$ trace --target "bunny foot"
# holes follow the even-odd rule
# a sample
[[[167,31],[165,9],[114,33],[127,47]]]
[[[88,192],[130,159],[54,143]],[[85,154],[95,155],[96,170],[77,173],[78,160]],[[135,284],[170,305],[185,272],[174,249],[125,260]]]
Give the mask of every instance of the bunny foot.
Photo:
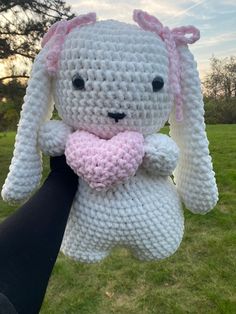
[[[150,239],[144,238],[140,238],[138,243],[135,247],[131,248],[132,251],[134,256],[138,259],[142,261],[148,261],[164,259],[174,254],[177,250],[181,243],[183,235],[183,228],[184,230],[183,226],[178,232],[176,232],[175,236],[167,238],[164,238],[160,240],[157,238]]]
[[[98,262],[102,260],[106,257],[108,256],[109,252],[103,251],[105,252],[99,251],[94,251],[96,250],[90,251],[83,250],[85,251],[79,250],[71,250],[70,248],[66,248],[62,246],[61,251],[66,255],[73,259],[78,260],[81,262],[88,263],[94,263]]]

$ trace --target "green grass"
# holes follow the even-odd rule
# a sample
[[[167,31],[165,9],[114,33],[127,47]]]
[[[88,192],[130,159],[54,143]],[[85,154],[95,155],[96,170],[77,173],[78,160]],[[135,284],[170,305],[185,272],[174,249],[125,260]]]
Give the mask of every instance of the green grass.
[[[134,259],[126,249],[115,249],[109,257],[100,263],[92,265],[79,263],[60,255],[55,266],[49,285],[41,313],[58,314],[108,314],[112,313],[129,314],[162,313],[166,314],[191,313],[236,314],[236,125],[213,125],[207,127],[208,134],[220,195],[219,203],[214,210],[205,216],[195,215],[185,211],[186,222],[185,234],[183,241],[178,251],[171,257],[163,261],[143,263]],[[0,133],[0,184],[2,184],[7,173],[12,151],[15,133],[8,133],[5,137]],[[3,219],[16,209],[0,201],[0,218]],[[45,175],[48,171],[48,164],[46,160]]]

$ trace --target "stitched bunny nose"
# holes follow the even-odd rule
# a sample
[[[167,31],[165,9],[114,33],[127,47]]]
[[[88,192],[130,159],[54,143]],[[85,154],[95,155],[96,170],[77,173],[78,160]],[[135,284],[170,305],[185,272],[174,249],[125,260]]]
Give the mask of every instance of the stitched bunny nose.
[[[110,112],[108,112],[108,117],[115,119],[116,124],[119,120],[120,120],[124,118],[126,115],[125,113],[120,113],[114,112],[116,113]]]

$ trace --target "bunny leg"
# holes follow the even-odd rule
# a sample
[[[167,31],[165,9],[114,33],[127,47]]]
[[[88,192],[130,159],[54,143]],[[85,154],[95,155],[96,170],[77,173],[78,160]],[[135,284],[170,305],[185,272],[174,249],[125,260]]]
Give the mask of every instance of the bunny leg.
[[[143,260],[154,260],[163,259],[175,253],[179,246],[182,240],[184,228],[184,221],[183,217],[182,210],[176,211],[175,215],[170,216],[163,211],[159,216],[153,217],[149,219],[151,220],[145,222],[146,226],[144,228],[143,221],[139,228],[137,228],[137,232],[134,237],[135,243],[131,248],[134,254],[138,259]]]
[[[107,256],[108,256],[109,252],[105,251],[100,251],[93,249],[88,248],[86,244],[87,243],[80,243],[80,248],[77,246],[70,245],[69,247],[65,246],[65,241],[62,246],[61,251],[66,255],[78,261],[85,263],[94,263],[98,262],[102,260]]]
[[[84,238],[82,238],[82,236],[77,234],[77,235],[73,234],[72,230],[68,231],[66,231],[63,242],[62,241],[61,251],[66,255],[72,258],[81,262],[89,263],[93,263],[98,262],[105,258],[109,253],[109,251],[98,247],[93,247],[95,246],[91,243],[93,239],[89,239],[88,237]]]
[[[146,137],[144,145],[145,153],[143,160],[142,166],[148,173],[158,175],[167,176],[172,174],[177,164],[179,152],[179,149],[175,143],[171,138],[166,135],[162,134],[153,134]]]
[[[72,128],[64,123],[65,122],[54,120],[50,120],[43,124],[42,125],[39,130],[38,137],[38,143],[39,147],[44,154],[52,156],[59,156],[63,154],[64,154],[66,141],[69,135],[73,132]]]
[[[90,263],[94,263],[99,261],[103,259],[108,255],[110,250],[110,246],[109,241],[102,237],[102,235],[97,232],[96,233],[96,229],[92,228],[88,225],[83,223],[80,218],[81,224],[79,223],[77,218],[74,212],[73,208],[67,225],[67,226],[61,248],[61,251],[66,255],[82,262]]]

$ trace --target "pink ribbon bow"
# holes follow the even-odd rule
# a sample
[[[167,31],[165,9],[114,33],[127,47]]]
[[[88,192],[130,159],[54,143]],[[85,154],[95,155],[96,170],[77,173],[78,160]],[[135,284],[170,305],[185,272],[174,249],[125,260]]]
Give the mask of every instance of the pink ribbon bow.
[[[50,47],[46,59],[46,67],[49,75],[55,75],[57,71],[58,67],[58,62],[61,50],[61,46],[62,46],[65,40],[66,35],[72,31],[76,27],[80,27],[84,25],[96,22],[96,13],[91,13],[81,15],[70,20],[63,20],[59,21],[52,25],[48,31],[44,36],[42,40],[42,48],[49,42]]]
[[[179,56],[177,49],[176,49],[178,45],[183,45],[192,44],[196,42],[200,37],[200,31],[193,26],[186,26],[175,28],[171,30],[167,27],[164,27],[160,21],[155,17],[150,15],[146,12],[139,10],[134,10],[133,17],[134,21],[143,29],[153,32],[160,36],[165,43],[169,54],[169,80],[171,88],[173,92],[176,108],[176,121],[182,121],[183,117],[182,101],[180,79],[181,81],[181,74]]]

